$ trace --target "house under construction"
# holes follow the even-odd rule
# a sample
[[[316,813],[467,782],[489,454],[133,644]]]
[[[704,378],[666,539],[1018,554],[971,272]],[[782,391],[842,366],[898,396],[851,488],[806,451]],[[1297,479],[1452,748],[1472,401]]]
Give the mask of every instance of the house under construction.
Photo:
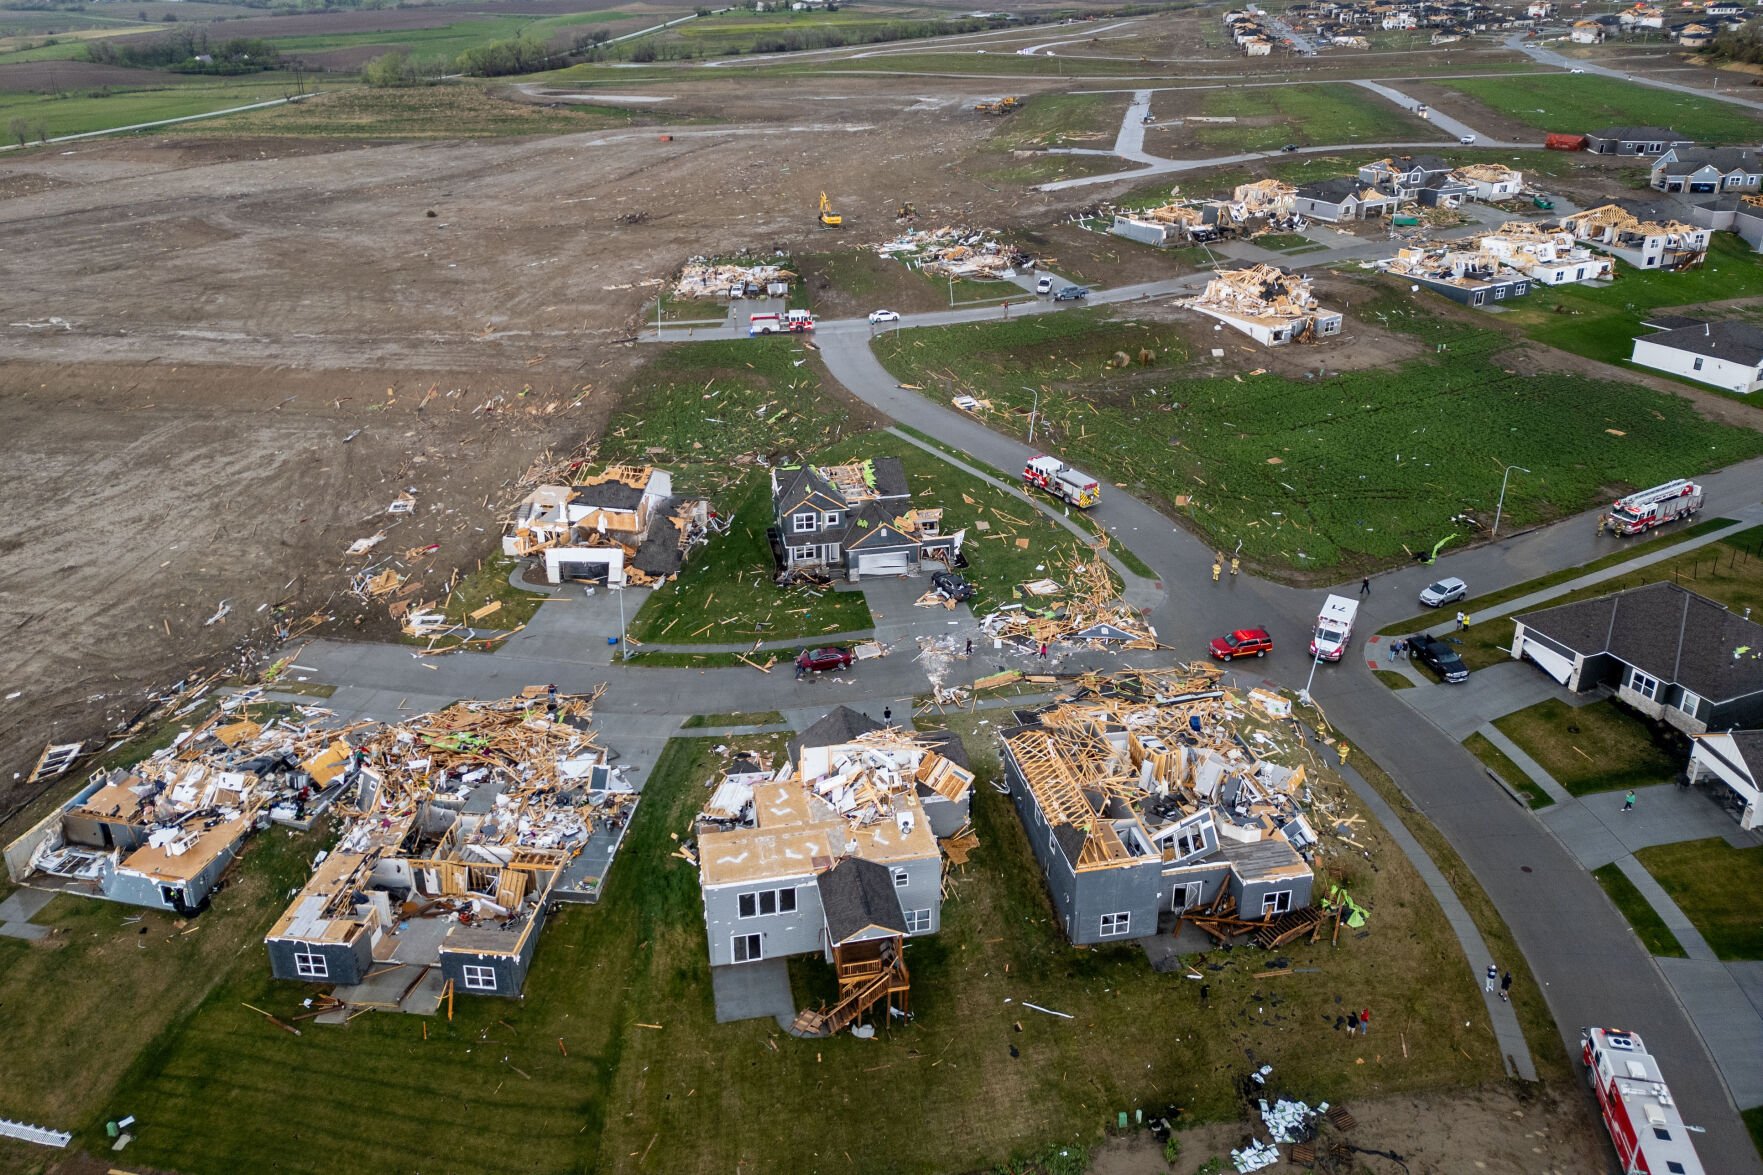
[[[830,1007],[800,1012],[794,1028],[801,1035],[831,1035],[876,1010],[908,1011],[907,939],[939,930],[943,879],[943,837],[970,849],[973,839],[966,833],[973,778],[958,737],[945,733],[917,733],[886,726],[841,706],[791,741],[788,761],[775,768],[750,758],[737,759],[714,788],[697,822],[697,858],[712,968],[756,964],[792,955],[819,953],[837,970],[840,998]]]
[[[1341,314],[1321,307],[1312,293],[1310,280],[1263,263],[1246,269],[1218,272],[1199,295],[1178,303],[1241,331],[1266,347],[1296,342],[1313,342],[1340,334],[1343,322]]]
[[[538,485],[519,505],[502,542],[506,556],[539,558],[549,583],[580,580],[616,586],[656,584],[674,577],[691,549],[705,541],[714,521],[707,500],[673,496],[670,472],[651,467],[613,466],[574,485]]]
[[[1277,938],[1291,927],[1307,931],[1321,920],[1312,907],[1313,873],[1305,855],[1318,839],[1299,802],[1306,793],[1305,769],[1260,757],[1237,731],[1233,698],[1217,686],[1217,670],[1201,666],[1167,671],[1125,670],[1095,678],[1061,701],[1016,714],[1016,723],[1000,732],[1005,781],[1046,882],[1059,924],[1075,946],[1141,938],[1157,933],[1161,916],[1199,911],[1241,925],[1260,923]]]
[[[264,938],[275,978],[336,985],[334,996],[349,1007],[428,1012],[453,992],[508,996],[520,994],[550,902],[580,894],[593,879],[580,875],[583,853],[597,840],[602,850],[590,863],[595,874],[603,872],[637,801],[589,727],[591,698],[548,700],[537,688],[509,700],[457,703],[444,710],[391,726],[371,725],[353,730],[341,809],[352,818],[334,849],[320,857],[309,880]]]
[[[1683,222],[1648,206],[1640,206],[1640,214],[1620,202],[1613,202],[1561,218],[1562,227],[1576,238],[1637,268],[1675,270],[1700,266],[1706,254],[1712,230]]]

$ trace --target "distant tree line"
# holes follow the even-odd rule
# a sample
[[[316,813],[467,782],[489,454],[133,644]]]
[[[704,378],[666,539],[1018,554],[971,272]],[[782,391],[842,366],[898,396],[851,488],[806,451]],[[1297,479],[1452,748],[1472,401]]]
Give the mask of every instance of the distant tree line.
[[[85,45],[86,60],[99,64],[197,74],[233,75],[271,70],[283,65],[280,53],[272,42],[257,38],[239,38],[211,41],[204,29],[186,28],[166,35],[147,38],[93,39]]]
[[[1722,59],[1747,64],[1763,64],[1763,19],[1754,19],[1736,28],[1728,28],[1719,33],[1704,52]]]

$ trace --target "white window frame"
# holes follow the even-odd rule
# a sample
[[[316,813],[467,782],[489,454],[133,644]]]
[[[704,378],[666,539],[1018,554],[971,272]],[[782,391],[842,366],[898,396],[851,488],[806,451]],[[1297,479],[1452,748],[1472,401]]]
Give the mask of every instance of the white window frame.
[[[293,958],[297,976],[303,979],[328,979],[328,959],[325,955],[296,947]]]
[[[791,556],[794,561],[805,562],[815,560],[817,547],[811,546],[791,547]]]
[[[830,564],[838,562],[840,555],[840,544],[825,544],[820,547],[820,561]]]
[[[1102,915],[1100,919],[1099,928],[1100,937],[1106,938],[1113,937],[1121,937],[1130,934],[1131,922],[1131,914],[1127,911],[1121,911]]]
[[[1281,914],[1291,912],[1292,890],[1282,890],[1268,891],[1262,895],[1262,913],[1263,917],[1273,914]]]
[[[470,991],[486,991],[493,992],[498,990],[497,974],[493,966],[478,964],[462,964],[461,977],[463,989]]]
[[[1634,667],[1630,667],[1627,685],[1632,692],[1651,701],[1657,701],[1662,682]]]
[[[792,514],[792,533],[805,533],[815,531],[818,527],[818,515],[812,511],[805,511]]]
[[[764,934],[757,932],[737,932],[731,936],[731,959],[736,963],[760,961],[764,958],[763,947]]]
[[[1197,885],[1202,895],[1204,891],[1203,883],[1185,882],[1179,882],[1172,885],[1171,900],[1172,910],[1179,911],[1187,909],[1194,905],[1198,904],[1199,898],[1189,901],[1189,895]],[[1176,899],[1176,891],[1180,891],[1180,901]]]
[[[903,910],[907,934],[916,934],[927,933],[932,929],[933,913],[932,909],[925,909]]]
[[[829,528],[839,526],[842,521],[842,511],[827,511],[822,518],[822,526]]]
[[[911,881],[911,876],[908,870],[896,867],[892,871],[892,878],[895,889],[907,887]]]
[[[1184,858],[1192,855],[1202,850],[1205,844],[1204,835],[1199,829],[1178,832],[1176,836],[1176,849],[1178,858]]]
[[[1691,717],[1695,717],[1702,701],[1701,696],[1685,688],[1677,705],[1680,711]]]

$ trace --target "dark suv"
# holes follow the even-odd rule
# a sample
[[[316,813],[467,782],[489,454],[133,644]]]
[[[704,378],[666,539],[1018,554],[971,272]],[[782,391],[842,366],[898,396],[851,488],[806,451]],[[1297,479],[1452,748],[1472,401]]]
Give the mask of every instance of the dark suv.
[[[1467,679],[1469,672],[1456,650],[1444,641],[1438,638],[1422,634],[1407,639],[1411,654],[1442,677],[1447,683],[1461,683]]]
[[[931,578],[932,589],[946,599],[963,602],[973,599],[976,589],[961,576],[951,571],[937,571]]]

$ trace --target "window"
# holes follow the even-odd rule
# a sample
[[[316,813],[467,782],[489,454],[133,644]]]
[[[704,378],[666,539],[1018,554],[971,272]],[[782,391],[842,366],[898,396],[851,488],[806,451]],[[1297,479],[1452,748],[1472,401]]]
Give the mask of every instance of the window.
[[[797,894],[794,888],[754,891],[738,895],[738,918],[748,918],[793,913],[797,908]]]
[[[737,934],[732,937],[732,950],[734,962],[739,963],[761,960],[763,935],[756,933],[750,934]]]
[[[1203,887],[1198,885],[1191,888],[1187,883],[1173,885],[1172,894],[1172,909],[1177,911],[1184,910],[1198,901],[1200,897],[1199,891],[1203,892]],[[1190,892],[1194,895],[1190,899]]]
[[[842,521],[842,513],[839,511],[828,511],[823,518],[823,526],[830,528],[835,527],[840,525]]]
[[[1681,1162],[1673,1160],[1666,1160],[1666,1170],[1673,1175],[1686,1175],[1686,1169]]]
[[[492,991],[497,990],[497,976],[494,968],[490,966],[466,964],[462,966],[462,980],[465,990]]]
[[[1268,892],[1262,896],[1262,910],[1263,916],[1287,913],[1291,908],[1291,890]]]
[[[837,544],[827,544],[820,547],[821,555],[821,561],[829,564],[838,562],[840,554],[840,546]]]
[[[1204,845],[1203,835],[1197,829],[1178,833],[1176,839],[1177,858],[1184,858],[1201,850]]]
[[[1130,912],[1118,912],[1102,915],[1100,922],[1100,933],[1102,937],[1114,937],[1126,935],[1130,930]]]
[[[297,975],[301,978],[312,979],[328,979],[328,961],[324,955],[306,951],[296,950],[294,954],[294,961]]]
[[[1671,1141],[1671,1135],[1669,1131],[1660,1127],[1653,1127],[1653,1131],[1655,1138],[1661,1141]]]
[[[1629,679],[1629,688],[1637,694],[1649,700],[1656,700],[1660,684],[1658,680],[1636,669],[1631,669]]]
[[[1688,690],[1684,690],[1677,708],[1687,715],[1693,717],[1697,716],[1702,700],[1698,695]]]
[[[904,910],[906,930],[910,934],[918,934],[930,931],[932,927],[932,911],[928,909]]]
[[[895,888],[904,888],[908,886],[911,880],[909,872],[903,868],[895,868],[892,872],[893,881]]]
[[[813,511],[794,514],[792,518],[793,530],[798,533],[810,532],[816,529],[817,523],[817,516]]]
[[[1699,371],[1703,369],[1704,363],[1704,359],[1701,357],[1696,357],[1693,362],[1693,370]]]
[[[807,562],[815,560],[817,548],[813,546],[791,548],[791,556],[793,561]]]

